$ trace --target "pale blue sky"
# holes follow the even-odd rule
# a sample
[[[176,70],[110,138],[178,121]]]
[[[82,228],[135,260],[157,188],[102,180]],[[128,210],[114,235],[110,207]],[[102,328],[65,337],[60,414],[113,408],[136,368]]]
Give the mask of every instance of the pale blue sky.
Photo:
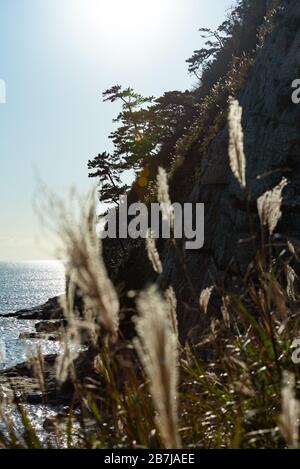
[[[177,89],[184,90],[192,86],[195,80],[188,75],[185,61],[201,43],[199,27],[203,26],[214,27],[220,24],[227,8],[234,2],[229,0],[0,0],[0,79],[5,80],[7,88],[7,104],[0,104],[0,260],[25,260],[50,258],[51,248],[44,242],[33,207],[33,199],[36,193],[36,173],[54,191],[61,194],[73,184],[81,194],[86,192],[91,184],[87,177],[87,160],[102,151],[109,149],[108,135],[113,126],[111,122],[119,107],[101,102],[101,92],[115,84],[131,86],[142,94],[159,96],[165,91]]]

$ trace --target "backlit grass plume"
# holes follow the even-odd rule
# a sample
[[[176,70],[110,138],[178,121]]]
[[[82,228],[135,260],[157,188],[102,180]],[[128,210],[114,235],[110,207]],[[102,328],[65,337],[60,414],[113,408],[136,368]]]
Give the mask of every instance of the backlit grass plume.
[[[280,418],[279,424],[279,428],[281,433],[288,445],[290,449],[299,449],[299,429],[300,407],[300,403],[295,397],[295,376],[291,373],[286,371],[283,373],[282,396],[282,412]]]
[[[170,287],[164,292],[164,296],[168,304],[168,308],[169,316],[172,326],[174,332],[177,338],[178,338],[179,334],[178,326],[177,309],[177,301],[175,292],[173,288],[174,287]]]
[[[239,105],[238,101],[230,97],[230,105],[228,121],[229,129],[229,158],[231,170],[238,181],[242,189],[245,189],[246,185],[246,161],[244,151],[244,136],[242,126],[242,109]]]
[[[68,376],[71,367],[79,355],[81,343],[80,330],[77,317],[75,311],[74,299],[75,297],[75,285],[70,276],[68,290],[61,303],[64,311],[64,315],[67,321],[67,327],[65,332],[62,336],[62,353],[57,357],[56,368],[56,377],[59,383],[65,382]]]
[[[271,190],[266,192],[258,199],[257,204],[259,216],[262,224],[268,226],[269,231],[270,235],[272,235],[282,215],[281,207],[282,203],[282,193],[283,189],[287,186],[288,182],[286,178],[283,178],[281,182],[277,186]]]
[[[102,246],[96,231],[96,204],[94,194],[91,194],[82,210],[81,223],[73,227],[73,231],[67,228],[65,231],[66,238],[66,250],[69,268],[74,272],[74,281],[78,286],[83,295],[85,306],[88,310],[93,311],[96,322],[104,329],[106,333],[112,337],[116,337],[119,325],[119,304],[117,292],[109,278],[107,272],[102,255]]]
[[[177,393],[178,375],[177,371],[178,361],[178,352],[177,348],[178,340],[171,318],[170,305],[153,287],[140,294],[137,300],[138,311],[140,315],[136,320],[136,326],[138,337],[134,342],[145,371],[149,381],[149,386],[154,406],[157,412],[156,419],[156,423],[164,444],[165,448],[179,448],[181,445],[177,429]]]
[[[168,179],[166,171],[160,166],[158,170],[157,181],[157,194],[158,202],[160,203],[163,216],[163,219],[169,223],[171,227],[173,226],[174,216],[173,209],[170,198],[169,194],[169,190]]]
[[[63,338],[64,348],[64,353],[59,357],[58,362],[57,376],[60,382],[66,379],[69,368],[73,361],[77,358],[81,337],[82,330],[86,328],[96,343],[95,330],[103,342],[114,341],[117,337],[119,322],[119,304],[117,292],[108,276],[102,255],[101,242],[97,233],[96,206],[96,198],[93,191],[82,201],[75,193],[71,193],[70,207],[63,203],[60,199],[46,191],[45,205],[41,211],[43,218],[59,240],[60,246],[60,256],[65,260],[68,280],[67,291],[63,304],[64,312],[68,324],[66,334]]]
[[[201,312],[202,312],[205,314],[207,314],[209,302],[213,291],[213,287],[208,287],[202,291],[200,295],[199,302]]]
[[[157,249],[155,240],[152,236],[152,234],[150,230],[149,229],[147,234],[146,241],[146,247],[148,258],[152,264],[153,268],[156,273],[161,274],[163,270],[162,265],[159,254]]]

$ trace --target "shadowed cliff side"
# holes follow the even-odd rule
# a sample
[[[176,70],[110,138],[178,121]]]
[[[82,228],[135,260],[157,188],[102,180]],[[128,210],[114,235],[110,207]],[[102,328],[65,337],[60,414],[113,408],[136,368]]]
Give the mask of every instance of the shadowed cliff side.
[[[245,151],[247,162],[247,195],[242,193],[229,168],[228,147],[228,133],[226,119],[209,145],[203,150],[203,139],[200,131],[187,152],[183,163],[170,180],[170,187],[173,201],[205,203],[205,244],[202,250],[184,252],[184,266],[169,243],[162,243],[159,249],[163,258],[164,274],[160,280],[162,285],[171,284],[175,289],[178,300],[178,314],[182,324],[188,323],[187,329],[199,325],[199,314],[193,315],[193,304],[197,312],[199,295],[204,288],[216,284],[233,285],[236,278],[245,272],[256,249],[260,231],[257,210],[257,199],[267,190],[271,189],[285,176],[290,183],[284,192],[283,215],[278,231],[283,239],[299,240],[300,204],[298,190],[300,181],[299,154],[300,107],[292,103],[292,83],[300,72],[300,6],[298,0],[282,0],[273,29],[267,36],[262,46],[257,48],[253,62],[248,68],[248,74],[241,89],[236,95],[243,109],[243,125],[245,137]],[[142,274],[140,266],[144,244],[134,243],[115,278],[118,284],[124,283],[132,288],[152,280],[148,266]],[[220,109],[220,114],[227,114],[227,109]]]

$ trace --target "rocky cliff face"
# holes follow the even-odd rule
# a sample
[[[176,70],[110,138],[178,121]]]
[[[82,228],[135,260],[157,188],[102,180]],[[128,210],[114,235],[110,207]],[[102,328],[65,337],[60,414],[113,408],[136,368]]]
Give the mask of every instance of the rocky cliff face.
[[[239,97],[243,110],[243,123],[245,138],[245,152],[247,160],[247,183],[250,200],[249,205],[255,234],[259,233],[258,218],[256,208],[256,199],[267,190],[274,187],[284,176],[289,180],[289,185],[284,192],[284,213],[278,230],[281,235],[300,242],[300,105],[292,104],[292,81],[300,77],[300,0],[284,0],[278,23],[275,29],[268,37],[263,47],[258,51],[256,60],[245,85]],[[192,190],[190,196],[191,201],[205,203],[205,247],[197,252],[192,251],[187,253],[186,264],[188,273],[196,294],[222,276],[230,277],[235,269],[242,271],[247,267],[253,252],[253,240],[249,222],[249,210],[236,182],[230,171],[228,153],[228,132],[225,127],[217,136],[202,163],[202,177]],[[189,301],[191,294],[186,277],[173,252],[169,251],[165,256],[164,269],[166,277],[174,286],[181,301],[180,314],[185,314],[185,303]]]

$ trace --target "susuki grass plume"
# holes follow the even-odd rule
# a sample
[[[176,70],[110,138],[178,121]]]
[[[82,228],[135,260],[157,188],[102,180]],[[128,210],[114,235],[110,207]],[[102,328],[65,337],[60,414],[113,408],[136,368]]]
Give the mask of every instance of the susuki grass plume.
[[[293,301],[296,301],[295,282],[296,279],[298,279],[298,277],[296,273],[292,267],[288,265],[286,266],[287,280],[287,294],[289,299]]]
[[[284,438],[290,449],[299,449],[299,429],[300,407],[300,403],[295,397],[295,376],[291,373],[286,371],[283,373],[282,396],[282,412],[279,421],[279,428],[281,433]]]
[[[75,311],[74,299],[75,297],[75,285],[72,280],[71,274],[69,277],[69,283],[68,290],[61,303],[64,311],[64,315],[68,324],[65,332],[62,336],[62,342],[63,352],[57,357],[56,370],[56,377],[59,383],[65,382],[68,376],[71,366],[79,355],[80,348],[81,344],[80,331],[78,322]]]
[[[36,349],[32,350],[33,349],[28,348],[26,352],[27,358],[28,363],[30,363],[33,373],[34,376],[37,380],[39,388],[42,392],[44,396],[46,393],[45,376],[44,369],[44,357],[41,345],[39,344]]]
[[[154,288],[152,288],[141,293],[137,300],[138,311],[140,315],[136,320],[136,326],[138,337],[134,342],[145,371],[149,381],[149,386],[154,406],[157,412],[156,423],[164,444],[165,448],[179,448],[181,444],[177,428],[177,392],[178,374],[177,370],[178,362],[178,338],[174,330],[172,323],[170,309],[169,305]]]
[[[64,352],[58,359],[57,377],[61,382],[66,379],[70,366],[77,357],[83,328],[87,330],[95,343],[97,340],[96,333],[102,342],[113,341],[117,338],[119,323],[119,302],[117,293],[109,277],[103,260],[101,242],[97,233],[96,198],[93,190],[83,201],[76,194],[71,193],[70,208],[58,198],[46,191],[45,206],[39,210],[48,226],[58,239],[60,247],[60,257],[65,260],[67,268],[67,292],[62,305],[68,323],[66,332],[63,338]]]
[[[201,292],[199,300],[200,310],[205,314],[207,314],[208,307],[212,292],[213,292],[213,287],[208,287]]]
[[[170,321],[172,325],[173,331],[178,339],[178,337],[179,332],[178,328],[177,307],[177,301],[174,289],[170,286],[164,293],[165,298],[168,304],[168,309]]]
[[[157,250],[155,239],[152,238],[150,229],[148,231],[146,239],[146,247],[148,258],[152,264],[153,268],[156,273],[161,274],[163,270],[162,265],[159,254]]]
[[[282,201],[282,193],[283,189],[287,186],[288,182],[286,178],[283,178],[281,182],[277,186],[271,190],[266,192],[258,199],[257,204],[259,216],[262,224],[268,226],[269,231],[270,235],[272,235],[282,215],[281,209]]]
[[[246,160],[244,150],[244,136],[242,126],[242,109],[239,104],[237,100],[230,98],[230,105],[228,121],[229,129],[229,157],[231,170],[238,181],[242,189],[246,189]]]
[[[158,171],[157,180],[157,194],[158,202],[160,203],[164,220],[168,222],[173,227],[174,215],[173,210],[169,194],[169,189],[167,173],[163,168],[159,167]]]
[[[107,334],[112,338],[117,336],[119,321],[119,304],[117,292],[108,276],[106,268],[104,264],[102,253],[102,245],[97,232],[97,221],[96,198],[95,193],[93,190],[82,202],[78,196],[73,196],[79,208],[68,209],[63,202],[51,195],[49,197],[48,212],[51,217],[55,217],[56,225],[56,232],[62,245],[61,252],[61,257],[66,260],[68,272],[82,297],[86,310],[93,312],[96,323],[101,327],[103,332]]]
[[[93,193],[87,200],[87,204],[82,208],[81,224],[71,226],[63,224],[61,233],[62,237],[65,241],[66,253],[68,261],[68,268],[73,274],[73,278],[83,296],[85,307],[94,312],[96,322],[112,337],[116,337],[119,324],[119,303],[117,293],[113,285],[108,276],[101,252],[101,243],[97,234],[96,209],[95,195]]]

